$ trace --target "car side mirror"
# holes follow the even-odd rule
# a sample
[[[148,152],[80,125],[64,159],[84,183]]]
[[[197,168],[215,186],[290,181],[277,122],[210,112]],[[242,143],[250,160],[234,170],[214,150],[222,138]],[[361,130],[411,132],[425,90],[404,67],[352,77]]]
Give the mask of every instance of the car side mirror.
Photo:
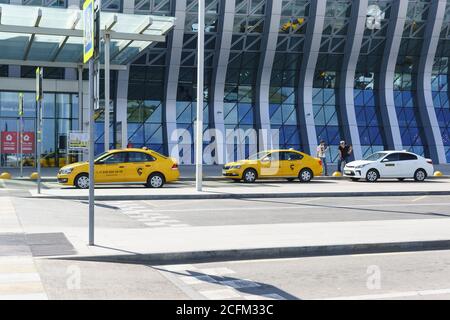
[[[104,164],[104,161],[102,160],[98,160],[93,163],[95,164]]]
[[[380,162],[388,162],[389,160],[385,158],[386,159],[384,159]]]
[[[272,160],[269,158],[264,158],[260,160],[263,162],[269,162]]]

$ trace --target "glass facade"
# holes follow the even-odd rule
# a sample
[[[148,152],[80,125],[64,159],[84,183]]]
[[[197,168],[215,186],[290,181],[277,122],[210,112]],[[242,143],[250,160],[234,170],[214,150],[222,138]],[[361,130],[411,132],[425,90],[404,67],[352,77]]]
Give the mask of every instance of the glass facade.
[[[236,4],[233,28],[231,47],[225,83],[224,102],[224,121],[226,130],[232,130],[241,129],[245,131],[249,129],[256,129],[255,116],[258,68],[260,63],[261,53],[261,44],[263,36],[265,21],[266,5],[266,1],[262,0],[237,0]],[[238,142],[245,145],[244,153],[246,158],[255,151],[257,146],[244,137]],[[238,154],[238,147],[235,143],[234,157],[237,158]]]
[[[145,146],[158,152],[168,154],[164,142],[164,133],[165,129],[164,118],[164,93],[166,88],[165,83],[166,75],[169,61],[168,54],[167,42],[152,45],[143,54],[130,65],[128,92],[127,119],[128,145],[135,147],[141,147]],[[174,6],[174,2],[170,0],[159,1],[151,0],[135,1],[136,13],[140,14],[171,15]]]
[[[190,136],[194,138],[194,123],[196,119],[197,83],[197,38],[198,20],[197,16],[198,8],[198,0],[188,0],[187,2],[185,26],[181,59],[180,70],[177,88],[176,119],[178,129],[183,129],[188,131]],[[205,0],[205,27],[204,68],[203,109],[203,131],[209,128],[209,114],[211,84],[214,56],[216,52],[219,11],[219,0]],[[194,161],[194,145],[190,142],[189,145],[184,145],[185,148],[191,148],[191,160]]]
[[[447,162],[450,163],[450,117],[449,90],[448,86],[449,82],[449,70],[450,48],[450,3],[446,4],[445,14],[437,50],[434,62],[432,78],[432,82],[433,100],[436,114],[442,137]]]
[[[279,130],[279,144],[280,148],[293,148],[297,150],[302,150],[302,145],[299,131],[297,110],[296,106],[298,103],[298,84],[301,64],[303,57],[306,28],[309,14],[310,0],[284,0],[282,3],[282,10],[276,51],[272,69],[270,86],[269,91],[269,109],[271,128]]]
[[[73,154],[67,154],[67,136],[69,131],[74,130],[78,130],[78,96],[73,94],[53,93],[45,93],[42,103],[43,117],[41,166],[46,167],[62,166],[69,162],[73,162],[77,160],[77,155]],[[9,132],[16,134],[20,129],[18,110],[19,93],[2,91],[0,94],[0,132],[4,133]],[[30,92],[24,92],[24,99],[23,131],[36,134],[36,107],[35,94]],[[12,153],[2,152],[4,148],[0,148],[1,167],[15,167],[20,166],[20,155],[17,153]],[[35,152],[23,153],[23,166],[36,166],[35,162],[36,156]],[[34,142],[34,151],[36,150]]]
[[[384,130],[380,114],[379,104],[380,67],[385,47],[387,31],[392,2],[388,0],[369,0],[367,13],[368,17],[365,22],[364,34],[361,49],[356,68],[354,83],[354,101],[355,111],[363,157],[367,156],[374,152],[383,150],[387,147],[384,136]]]
[[[325,18],[319,55],[314,76],[313,89],[313,98],[314,120],[316,128],[317,140],[324,140],[329,147],[328,162],[336,162],[338,157],[338,148],[340,140],[343,140],[342,123],[341,125],[339,98],[340,77],[347,37],[346,36],[350,19],[352,3],[350,0],[327,0]]]
[[[348,36],[355,0],[326,0],[325,17],[322,33],[312,35],[314,41],[321,41],[313,78],[313,113],[304,115],[299,96],[302,62],[314,56],[305,44],[307,29],[317,19],[309,12],[314,0],[236,0],[229,3],[224,0],[206,0],[205,55],[203,101],[204,130],[213,127],[213,120],[223,116],[225,130],[240,130],[244,135],[235,137],[234,160],[242,156],[239,144],[244,145],[244,157],[257,150],[257,143],[245,134],[266,125],[260,123],[258,97],[269,97],[270,128],[279,130],[279,144],[281,148],[304,149],[323,139],[330,147],[327,162],[337,162],[339,140],[344,140],[345,117],[341,117],[345,107],[340,105],[341,82],[345,52],[353,38]],[[165,154],[169,153],[167,127],[176,123],[176,129],[186,130],[193,138],[197,96],[197,20],[198,0],[184,0],[186,9],[177,13],[184,16],[184,28],[179,43],[171,32],[164,43],[154,43],[138,55],[129,66],[129,73],[126,114],[117,103],[117,97],[123,93],[118,85],[119,72],[111,72],[111,107],[110,148],[121,140],[121,125],[127,128],[128,146],[139,147],[145,146]],[[353,98],[362,156],[386,148],[391,129],[382,122],[379,97],[384,89],[380,87],[381,62],[386,44],[393,34],[387,34],[388,24],[395,22],[394,0],[368,0],[368,5],[361,48],[357,58],[350,67],[355,68],[353,87]],[[391,58],[395,60],[394,93],[395,109],[404,148],[428,157],[432,154],[426,141],[417,102],[418,70],[426,26],[435,22],[435,18],[428,15],[432,0],[408,0],[407,14],[398,55]],[[450,109],[448,83],[449,78],[448,61],[450,57],[450,0],[448,0],[443,24],[433,66],[432,85],[433,102],[445,150],[446,160],[450,163]],[[45,129],[49,133],[44,151],[55,159],[65,152],[61,144],[63,133],[78,127],[78,114],[67,115],[61,106],[71,105],[72,110],[77,104],[77,95],[48,93],[44,102],[48,109],[44,122]],[[147,15],[174,16],[178,0],[134,0],[134,14]],[[12,108],[15,92],[1,92],[0,130],[17,130],[17,118]],[[19,77],[31,79],[35,77],[34,66],[11,67],[0,64],[0,77]],[[95,113],[96,125],[95,149],[97,154],[104,150],[104,118],[103,109]],[[270,46],[276,50],[273,62],[269,67],[265,50],[269,29],[279,28],[276,43]],[[44,78],[61,81],[74,72],[68,69],[44,67]],[[66,8],[68,0],[22,0],[23,5],[44,6]],[[173,92],[176,101],[169,105],[166,99],[171,89],[167,87],[170,69],[179,72]],[[101,1],[104,11],[122,12],[124,8],[123,0]],[[316,136],[310,137],[301,120],[313,116]],[[272,24],[277,17],[268,11],[273,4],[282,6],[279,26]],[[35,128],[35,116],[28,112],[23,122],[27,131]],[[213,96],[221,100],[222,92],[212,93],[213,88],[223,88],[223,114],[221,104],[215,107]],[[270,84],[268,88],[259,77],[264,75],[270,67]],[[2,156],[2,165],[13,165],[13,155]],[[184,145],[180,139],[181,153],[189,147],[194,161],[194,145]],[[221,34],[222,25],[232,25],[232,34]],[[166,124],[166,114],[174,117],[171,124]],[[174,113],[166,112],[167,107],[174,108]],[[234,12],[222,12],[230,6]],[[228,56],[226,68],[221,65]],[[173,43],[178,43],[179,49],[172,47]],[[103,80],[99,94],[103,95]],[[31,93],[26,93],[26,99],[30,99]],[[54,160],[52,165],[57,165],[59,160]],[[10,0],[0,0],[1,4]]]
[[[407,14],[395,70],[394,83],[394,101],[402,140],[403,148],[412,152],[428,157],[429,153],[425,143],[423,125],[418,111],[417,92],[417,75],[423,40],[430,4],[430,0],[410,0],[408,5]]]

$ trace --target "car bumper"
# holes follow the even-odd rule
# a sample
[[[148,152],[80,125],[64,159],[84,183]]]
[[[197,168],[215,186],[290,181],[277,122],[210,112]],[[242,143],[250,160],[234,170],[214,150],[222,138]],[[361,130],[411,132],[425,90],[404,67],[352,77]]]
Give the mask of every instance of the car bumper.
[[[59,184],[66,185],[73,185],[73,179],[68,175],[64,175],[58,174],[57,176],[57,180]]]
[[[226,178],[232,178],[237,179],[235,178],[240,178],[242,175],[241,171],[237,169],[231,169],[225,170],[226,169],[222,170],[222,176]]]
[[[361,169],[349,168],[345,167],[343,171],[343,175],[346,177],[357,178],[363,178],[363,173]]]

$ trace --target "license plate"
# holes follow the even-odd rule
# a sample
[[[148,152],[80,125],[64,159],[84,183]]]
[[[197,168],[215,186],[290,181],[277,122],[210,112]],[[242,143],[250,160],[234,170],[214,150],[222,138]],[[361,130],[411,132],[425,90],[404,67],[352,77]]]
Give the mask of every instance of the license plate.
[[[348,175],[352,174],[352,171],[347,170],[343,172],[346,174],[350,174]]]

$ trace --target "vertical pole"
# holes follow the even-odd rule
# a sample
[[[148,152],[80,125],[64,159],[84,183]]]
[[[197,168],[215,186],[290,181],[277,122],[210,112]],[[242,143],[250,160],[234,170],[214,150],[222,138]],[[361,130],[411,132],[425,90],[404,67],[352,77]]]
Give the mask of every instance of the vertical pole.
[[[204,45],[205,13],[205,0],[198,0],[198,45],[197,72],[197,110],[196,114],[197,118],[196,124],[196,133],[195,137],[196,141],[196,180],[196,187],[197,191],[202,191],[202,170],[203,138],[203,95],[204,87],[203,83],[204,71]]]
[[[110,107],[109,103],[110,99],[110,35],[107,33],[105,33],[104,38],[105,43],[104,44],[104,73],[105,71],[104,80],[105,82],[104,87],[105,92],[104,96],[105,100],[104,119],[105,123],[104,124],[104,137],[105,151],[109,151],[110,141],[109,129],[110,127]]]
[[[94,245],[94,132],[95,128],[94,117],[94,105],[95,101],[94,92],[94,72],[94,59],[90,59],[89,62],[89,161],[89,225],[89,245]]]
[[[19,152],[20,146],[20,117],[17,118],[16,127],[16,162],[16,166],[18,167],[20,166],[19,162],[20,162]]]
[[[78,118],[78,131],[83,132],[83,117],[83,66],[81,65],[79,66],[78,67]],[[84,159],[84,151],[77,151],[78,157],[77,161],[83,161]]]
[[[38,174],[37,181],[37,193],[40,194],[41,192],[41,166],[40,159],[42,151],[41,152],[42,146],[42,106],[40,98],[37,104],[38,110],[37,131],[37,137],[38,135],[37,142],[37,155],[36,159],[37,163],[37,170]]]
[[[23,115],[20,115],[19,123],[20,129],[20,177],[23,177],[23,128]]]

